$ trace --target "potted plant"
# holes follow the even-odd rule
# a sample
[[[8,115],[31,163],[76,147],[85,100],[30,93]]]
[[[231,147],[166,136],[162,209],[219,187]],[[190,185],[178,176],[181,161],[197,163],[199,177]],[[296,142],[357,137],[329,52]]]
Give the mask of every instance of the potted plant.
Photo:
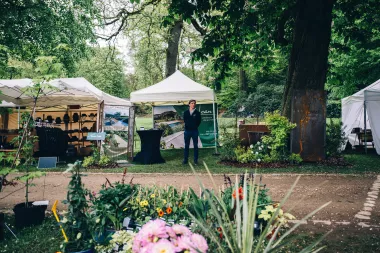
[[[86,214],[88,210],[88,203],[86,198],[89,194],[88,190],[85,189],[82,183],[80,169],[82,164],[78,161],[69,165],[69,169],[65,172],[70,172],[72,173],[70,182],[68,187],[67,200],[63,201],[63,203],[68,204],[68,210],[61,222],[69,241],[63,243],[63,251],[67,253],[88,253],[92,252],[93,244],[90,228],[90,220]]]
[[[25,202],[17,204],[14,206],[13,210],[15,214],[15,226],[20,228],[33,225],[37,225],[41,224],[45,216],[45,211],[48,205],[44,205],[34,206],[29,200],[29,188],[33,179],[41,177],[44,173],[40,171],[31,172],[29,171],[33,158],[33,151],[34,143],[37,141],[38,137],[32,135],[32,130],[34,126],[34,122],[31,118],[31,115],[28,113],[23,113],[21,117],[21,123],[23,127],[19,131],[19,136],[11,141],[19,146],[19,153],[23,160],[23,165],[25,165],[26,173],[14,179],[25,183]],[[14,163],[16,167],[21,163],[21,159],[16,156]]]
[[[124,184],[117,182],[114,184],[107,188],[104,184],[98,194],[93,193],[91,198],[92,205],[90,214],[94,222],[92,223],[94,226],[92,230],[95,234],[95,238],[97,242],[101,243],[109,240],[111,236],[114,232],[122,229],[123,225],[123,221],[128,215],[126,204],[135,193],[137,189],[136,185],[132,184]]]

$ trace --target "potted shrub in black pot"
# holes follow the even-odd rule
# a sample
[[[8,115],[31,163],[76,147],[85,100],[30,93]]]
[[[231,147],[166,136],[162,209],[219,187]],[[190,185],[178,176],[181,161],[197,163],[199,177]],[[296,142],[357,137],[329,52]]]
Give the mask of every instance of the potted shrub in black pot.
[[[91,208],[90,215],[92,218],[93,231],[95,235],[94,237],[97,242],[100,243],[106,242],[110,240],[113,233],[123,228],[123,223],[124,219],[131,215],[130,211],[125,210],[128,200],[137,192],[137,186],[131,183],[127,184],[116,182],[116,183],[107,188],[106,185],[102,185],[102,188],[97,195],[93,193],[90,199],[92,203]]]
[[[14,163],[17,167],[22,161],[25,166],[25,174],[15,178],[16,181],[20,181],[25,183],[25,202],[17,204],[13,209],[15,216],[15,225],[17,228],[21,228],[34,225],[38,225],[42,223],[45,217],[45,211],[48,205],[33,205],[33,201],[29,201],[29,188],[33,179],[41,177],[44,173],[40,171],[36,171],[32,172],[29,171],[30,167],[33,157],[33,150],[34,144],[38,139],[38,137],[31,134],[34,126],[34,122],[31,118],[31,115],[28,113],[23,113],[21,117],[21,122],[24,127],[19,130],[19,136],[11,141],[19,146],[19,152],[21,159],[16,156]]]
[[[72,173],[70,182],[68,188],[67,199],[63,202],[68,205],[68,210],[61,222],[65,232],[67,233],[68,241],[63,243],[63,251],[66,253],[89,253],[93,252],[93,242],[90,230],[91,225],[89,216],[87,218],[88,203],[86,198],[89,194],[88,190],[85,189],[82,183],[80,169],[82,164],[78,161],[73,164],[70,164],[67,171]]]

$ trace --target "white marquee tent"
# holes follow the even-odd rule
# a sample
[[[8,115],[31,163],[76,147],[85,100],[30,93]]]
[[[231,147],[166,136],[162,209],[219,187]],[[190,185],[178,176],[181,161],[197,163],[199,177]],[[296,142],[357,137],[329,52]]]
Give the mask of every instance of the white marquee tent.
[[[357,140],[356,136],[351,133],[352,129],[359,127],[363,129],[372,129],[372,135],[376,150],[377,153],[380,154],[380,119],[379,115],[380,109],[380,79],[375,82],[367,87],[352,95],[342,99],[342,114],[343,130],[351,143],[355,144]]]
[[[64,108],[60,108],[62,106],[79,105],[84,108],[98,111],[97,116],[97,131],[103,131],[103,117],[100,115],[104,113],[104,106],[133,108],[133,104],[128,100],[113,96],[101,91],[82,77],[77,78],[61,78],[52,80],[47,83],[54,87],[54,89],[48,86],[42,88],[36,104],[36,111],[57,110],[58,107],[60,110],[67,110]],[[25,88],[32,86],[35,83],[30,79],[13,79],[11,80],[0,80],[0,101],[2,101],[0,107],[18,107],[18,122],[20,115],[20,107],[34,107],[34,98],[29,94],[25,94]],[[129,146],[133,146],[133,139],[129,142]]]
[[[213,117],[214,121],[214,129],[215,145],[217,144],[216,137],[216,122],[215,107],[216,97],[213,90],[205,86],[194,81],[178,70],[167,78],[156,84],[140,90],[131,93],[130,101],[135,104],[150,104],[154,106],[167,105],[187,105],[189,100],[193,99],[197,100],[197,104],[213,104],[213,109],[214,113]]]
[[[58,89],[57,90],[45,89],[39,97],[37,102],[37,106],[42,107],[49,107],[61,105],[73,105],[96,104],[103,101],[105,105],[126,106],[132,106],[131,102],[127,100],[115,97],[103,92],[94,86],[84,78],[62,78],[58,79],[54,79],[48,83]],[[18,106],[33,106],[34,102],[33,98],[24,93],[23,88],[33,85],[33,81],[30,79],[14,79],[12,80],[0,80],[0,101],[2,100],[6,102],[12,103]]]

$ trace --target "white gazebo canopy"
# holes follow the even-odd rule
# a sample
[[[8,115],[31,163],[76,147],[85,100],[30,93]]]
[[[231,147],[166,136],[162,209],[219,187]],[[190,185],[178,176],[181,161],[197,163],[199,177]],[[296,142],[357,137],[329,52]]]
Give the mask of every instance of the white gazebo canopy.
[[[156,84],[140,90],[131,93],[131,102],[137,104],[142,104],[146,103],[158,106],[159,105],[168,105],[187,104],[189,100],[194,99],[196,100],[198,104],[214,103],[216,99],[215,100],[215,95],[213,90],[205,86],[194,81],[182,73],[178,69],[176,72],[167,78],[160,82]]]
[[[131,102],[135,104],[150,104],[153,106],[176,105],[187,105],[190,99],[195,99],[197,104],[213,104],[213,115],[215,147],[217,154],[217,143],[216,116],[216,112],[215,108],[216,98],[214,91],[207,87],[194,81],[178,70],[167,78],[158,83],[143,89],[131,93]]]
[[[37,107],[51,107],[61,105],[75,105],[96,104],[104,101],[104,105],[125,106],[131,107],[133,105],[130,101],[113,96],[103,92],[94,86],[84,78],[81,77],[77,78],[62,78],[49,81],[48,83],[59,89],[57,90],[43,90],[37,101]],[[12,80],[0,80],[0,100],[19,106],[33,106],[34,102],[34,99],[26,94],[25,93],[23,88],[34,85],[32,79],[14,79]]]
[[[372,130],[372,135],[376,150],[379,155],[380,153],[380,118],[378,114],[380,110],[380,79],[363,89],[352,95],[342,99],[342,114],[343,130],[346,136],[349,140],[355,144],[356,140],[356,136],[351,134],[351,129],[358,127]]]

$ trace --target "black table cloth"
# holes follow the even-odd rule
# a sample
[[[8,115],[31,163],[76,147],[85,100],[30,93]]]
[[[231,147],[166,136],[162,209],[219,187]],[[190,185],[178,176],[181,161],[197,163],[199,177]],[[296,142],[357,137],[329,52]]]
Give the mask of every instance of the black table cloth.
[[[136,132],[139,134],[141,142],[141,152],[137,153],[133,160],[135,162],[146,164],[164,163],[165,161],[162,157],[160,153],[160,143],[163,130],[140,130]]]

